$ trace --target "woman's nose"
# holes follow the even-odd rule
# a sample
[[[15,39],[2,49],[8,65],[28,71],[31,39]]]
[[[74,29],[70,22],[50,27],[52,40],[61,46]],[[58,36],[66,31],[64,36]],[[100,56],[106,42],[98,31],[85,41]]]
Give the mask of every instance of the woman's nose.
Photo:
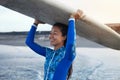
[[[49,39],[50,39],[54,36],[52,34],[49,34]]]

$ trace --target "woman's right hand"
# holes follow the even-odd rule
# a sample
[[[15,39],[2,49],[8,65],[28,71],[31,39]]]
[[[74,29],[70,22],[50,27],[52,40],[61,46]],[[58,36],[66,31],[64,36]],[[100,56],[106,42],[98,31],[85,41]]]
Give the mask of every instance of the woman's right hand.
[[[34,23],[36,26],[41,23],[40,22],[40,21],[36,19],[35,18]]]
[[[43,24],[45,23],[37,19],[36,20],[35,18],[34,23],[37,27],[38,24]]]

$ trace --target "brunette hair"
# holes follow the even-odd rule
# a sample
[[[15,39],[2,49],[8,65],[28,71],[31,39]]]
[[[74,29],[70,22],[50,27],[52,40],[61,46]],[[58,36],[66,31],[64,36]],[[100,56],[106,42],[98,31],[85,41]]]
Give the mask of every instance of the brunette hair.
[[[59,22],[56,23],[52,26],[58,27],[62,33],[62,36],[66,36],[66,40],[64,42],[64,46],[66,46],[67,37],[68,27],[68,26],[62,23],[57,23]],[[67,79],[68,80],[69,80],[72,74],[73,70],[72,63],[71,65],[68,72]]]

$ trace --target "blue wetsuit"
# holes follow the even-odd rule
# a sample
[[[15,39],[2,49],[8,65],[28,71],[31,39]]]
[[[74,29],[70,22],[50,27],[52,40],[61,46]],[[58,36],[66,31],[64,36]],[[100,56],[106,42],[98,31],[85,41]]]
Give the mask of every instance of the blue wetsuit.
[[[74,59],[76,54],[75,50],[76,34],[75,26],[75,22],[74,18],[71,18],[69,19],[68,28],[67,41],[66,46],[63,46],[57,50],[55,50],[45,47],[41,46],[34,42],[34,38],[37,27],[36,29],[35,25],[32,26],[30,31],[26,40],[26,44],[33,50],[37,53],[47,58],[46,59],[44,66],[44,80],[66,80],[69,68],[70,68],[70,66],[72,63]]]

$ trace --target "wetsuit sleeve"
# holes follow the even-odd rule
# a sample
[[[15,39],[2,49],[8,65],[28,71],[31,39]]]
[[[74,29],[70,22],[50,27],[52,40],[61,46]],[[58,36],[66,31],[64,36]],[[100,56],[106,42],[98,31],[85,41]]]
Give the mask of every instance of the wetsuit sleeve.
[[[67,39],[66,48],[66,52],[65,57],[69,59],[69,60],[73,60],[76,54],[75,50],[76,44],[76,34],[75,23],[75,19],[74,18],[70,18],[68,24],[68,28]]]
[[[46,47],[43,47],[34,42],[35,33],[37,28],[35,27],[37,26],[33,25],[32,26],[30,30],[26,39],[26,44],[34,51],[39,54],[43,56],[46,56]]]

